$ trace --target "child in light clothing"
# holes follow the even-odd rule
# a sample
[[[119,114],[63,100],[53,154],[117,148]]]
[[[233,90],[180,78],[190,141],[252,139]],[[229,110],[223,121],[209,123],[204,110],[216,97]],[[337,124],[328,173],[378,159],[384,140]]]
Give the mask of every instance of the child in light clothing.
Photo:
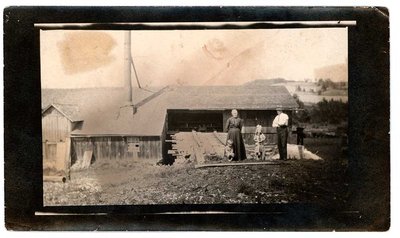
[[[229,139],[226,144],[224,153],[225,157],[227,157],[229,161],[232,161],[234,157],[235,153],[234,155],[233,148],[233,141]]]
[[[254,137],[255,145],[255,151],[256,159],[259,160],[264,158],[262,158],[263,154],[263,149],[262,142],[265,141],[266,137],[265,136],[262,132],[262,127],[261,125],[257,125]]]

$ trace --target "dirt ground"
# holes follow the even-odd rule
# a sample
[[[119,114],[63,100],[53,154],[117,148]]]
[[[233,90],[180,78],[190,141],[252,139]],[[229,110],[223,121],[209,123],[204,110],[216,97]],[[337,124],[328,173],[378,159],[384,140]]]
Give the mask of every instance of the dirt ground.
[[[288,203],[299,202],[327,204],[346,202],[347,184],[345,180],[347,161],[341,152],[340,139],[334,138],[305,138],[305,144],[306,148],[322,157],[323,161],[303,160],[292,160],[272,165],[259,165],[195,168],[193,163],[175,164],[171,166],[156,166],[156,160],[127,161],[115,160],[108,163],[94,164],[88,170],[71,172],[71,179],[65,183],[44,182],[44,206],[65,205],[111,205],[164,204],[257,203]]]

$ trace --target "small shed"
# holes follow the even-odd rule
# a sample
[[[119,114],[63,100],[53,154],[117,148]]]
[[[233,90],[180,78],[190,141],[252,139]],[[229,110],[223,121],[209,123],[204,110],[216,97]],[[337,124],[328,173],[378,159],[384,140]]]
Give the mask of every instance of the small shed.
[[[79,128],[82,124],[83,120],[80,118],[78,105],[68,104],[59,104],[51,103],[42,110],[42,131],[43,165],[44,171],[50,173],[66,171],[69,161],[67,153],[70,148],[70,132],[75,129]]]

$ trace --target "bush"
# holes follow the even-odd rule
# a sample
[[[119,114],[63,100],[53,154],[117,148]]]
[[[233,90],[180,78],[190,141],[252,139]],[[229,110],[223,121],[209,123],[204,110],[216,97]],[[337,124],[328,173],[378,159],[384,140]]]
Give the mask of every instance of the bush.
[[[311,108],[310,113],[311,122],[316,123],[321,123],[338,124],[342,122],[347,121],[348,113],[348,103],[346,102],[342,102],[340,99],[339,101],[331,99],[329,101],[324,98],[323,100],[319,102]]]
[[[293,95],[301,110],[294,114],[293,120],[296,124],[297,122],[304,123],[316,123],[335,124],[339,124],[347,121],[348,113],[348,102],[344,102],[341,100],[337,101],[332,99],[328,101],[325,98],[321,101],[314,105],[310,107],[305,107],[304,103],[300,100],[297,94]]]

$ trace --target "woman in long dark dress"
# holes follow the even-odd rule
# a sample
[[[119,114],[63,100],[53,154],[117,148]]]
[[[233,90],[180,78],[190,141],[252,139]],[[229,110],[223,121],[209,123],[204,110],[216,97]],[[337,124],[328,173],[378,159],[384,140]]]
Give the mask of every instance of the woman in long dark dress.
[[[231,113],[233,115],[227,120],[226,127],[226,131],[228,131],[227,141],[231,140],[233,144],[233,148],[234,156],[233,160],[242,160],[246,159],[246,153],[244,143],[242,136],[241,131],[243,125],[243,121],[242,119],[238,117],[238,113],[236,109],[233,109]]]

